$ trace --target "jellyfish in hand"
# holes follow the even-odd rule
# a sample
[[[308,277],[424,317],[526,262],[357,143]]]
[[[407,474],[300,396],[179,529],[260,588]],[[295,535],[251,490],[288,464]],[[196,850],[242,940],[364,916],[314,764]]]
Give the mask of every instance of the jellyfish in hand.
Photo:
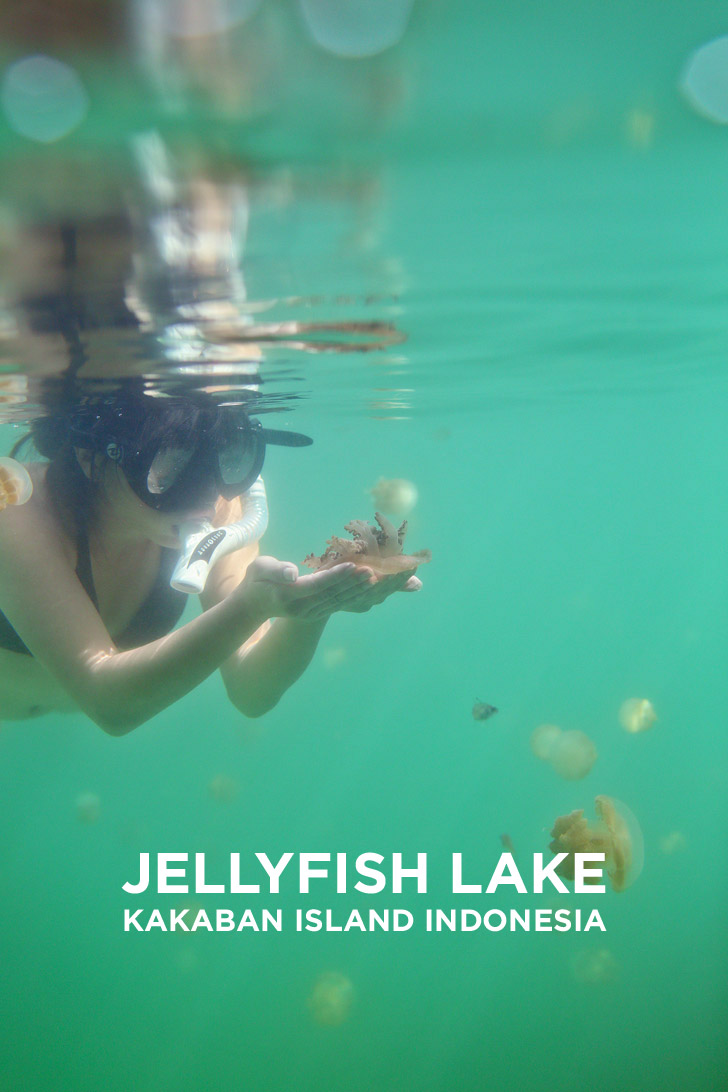
[[[590,823],[584,816],[583,809],[573,811],[568,815],[558,817],[551,832],[552,838],[549,848],[553,854],[568,854],[555,870],[564,879],[573,881],[575,873],[575,853],[605,853],[604,867],[612,889],[620,893],[633,883],[641,872],[643,864],[643,840],[639,824],[629,808],[620,801],[604,795],[595,797],[596,822]]]

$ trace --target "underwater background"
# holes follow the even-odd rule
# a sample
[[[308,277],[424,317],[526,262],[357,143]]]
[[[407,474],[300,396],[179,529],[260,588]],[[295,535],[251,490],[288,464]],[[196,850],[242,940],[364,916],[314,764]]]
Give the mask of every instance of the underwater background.
[[[313,435],[310,450],[270,450],[264,472],[272,518],[262,550],[299,563],[352,518],[372,519],[371,488],[380,477],[409,479],[418,488],[406,545],[433,551],[418,595],[398,595],[369,613],[333,616],[311,667],[268,716],[248,722],[227,702],[219,676],[121,740],[76,714],[0,723],[0,907],[1,965],[0,1080],[4,1089],[32,1092],[182,1092],[201,1088],[352,1092],[502,1088],[519,1092],[605,1090],[719,1092],[728,1088],[726,651],[728,647],[728,215],[728,138],[718,108],[700,107],[685,75],[696,50],[728,33],[728,17],[721,3],[402,4],[402,38],[372,58],[341,57],[323,49],[293,5],[265,1],[238,30],[242,39],[283,26],[284,60],[266,74],[237,136],[239,156],[256,165],[243,272],[250,300],[280,299],[276,315],[381,323],[404,337],[379,349],[308,353],[277,344],[263,350],[272,374],[296,373],[297,404],[271,423]],[[280,896],[125,896],[141,852],[203,852],[212,882],[223,882],[229,854],[239,850],[249,879],[255,852],[373,852],[429,855],[428,894],[337,895],[331,881],[301,896],[289,876]],[[447,864],[452,852],[463,852],[470,882],[486,883],[509,834],[518,863],[547,850],[555,817],[592,804],[599,793],[625,801],[643,829],[644,871],[627,891],[594,896],[452,895]],[[94,110],[70,140],[92,149],[123,142],[136,125],[166,124],[177,140],[201,139],[206,111],[145,104],[123,65],[104,70],[91,49],[81,61]],[[424,932],[423,909],[557,906],[599,906],[607,932]],[[284,932],[124,933],[123,908],[284,908]],[[295,906],[331,907],[340,920],[353,908],[407,907],[416,917],[410,932],[295,932]],[[588,733],[599,756],[583,780],[564,780],[530,751],[530,734],[542,722]],[[649,732],[631,735],[618,722],[623,701],[647,697],[659,718]],[[8,179],[28,149],[5,118],[1,147]],[[20,424],[0,426],[2,453],[24,432]],[[728,78],[708,78],[709,92],[728,104]],[[499,708],[486,722],[472,719],[476,699]]]

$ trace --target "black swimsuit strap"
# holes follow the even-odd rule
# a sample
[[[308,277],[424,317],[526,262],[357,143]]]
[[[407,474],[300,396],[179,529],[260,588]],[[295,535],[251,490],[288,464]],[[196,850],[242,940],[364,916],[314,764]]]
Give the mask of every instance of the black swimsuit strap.
[[[179,620],[188,599],[186,595],[171,588],[169,581],[179,555],[175,549],[163,548],[157,578],[146,600],[129,623],[123,633],[117,636],[115,642],[120,649],[135,648],[150,642],[170,632]],[[76,574],[92,602],[98,611],[98,600],[93,578],[88,531],[87,527],[79,524],[77,528],[77,555]],[[12,627],[4,615],[0,611],[0,647],[18,653],[30,655],[30,651]]]

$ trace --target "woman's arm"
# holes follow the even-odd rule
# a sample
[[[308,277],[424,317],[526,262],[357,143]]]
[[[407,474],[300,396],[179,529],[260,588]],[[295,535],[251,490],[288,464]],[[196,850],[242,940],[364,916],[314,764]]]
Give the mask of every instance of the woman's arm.
[[[325,618],[313,622],[289,617],[279,617],[265,623],[221,665],[221,673],[229,698],[236,707],[249,718],[261,716],[275,706],[283,694],[300,676],[311,661],[326,624]],[[257,545],[246,550],[228,555],[220,560],[211,572],[205,589],[200,598],[205,611],[215,609],[238,586],[258,552]],[[256,568],[265,567],[273,559],[260,557]]]
[[[135,650],[118,652],[98,613],[80,583],[57,538],[57,530],[47,514],[28,506],[23,510],[4,511],[0,523],[0,607],[32,653],[90,718],[111,734],[125,734],[189,692],[221,665],[260,625],[264,618],[238,594],[171,634]]]
[[[58,539],[58,529],[51,516],[39,506],[32,505],[4,511],[0,520],[0,607],[33,655],[89,717],[110,734],[123,736],[192,690],[235,653],[271,616],[298,612],[309,598],[318,601],[350,578],[347,566],[295,580],[295,567],[265,558],[252,567],[251,580],[238,581],[236,588],[200,616],[166,636],[132,651],[117,650],[102,620],[77,577],[68,553]],[[238,565],[246,561],[238,554]]]

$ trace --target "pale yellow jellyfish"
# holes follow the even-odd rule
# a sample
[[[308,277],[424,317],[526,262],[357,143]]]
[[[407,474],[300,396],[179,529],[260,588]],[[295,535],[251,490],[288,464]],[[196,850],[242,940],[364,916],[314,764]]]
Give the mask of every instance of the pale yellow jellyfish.
[[[584,733],[578,730],[569,730],[561,733],[555,741],[549,752],[548,759],[556,773],[561,777],[568,780],[579,780],[586,776],[590,771],[597,757],[597,750],[592,740]]]
[[[75,805],[76,815],[79,821],[85,824],[89,825],[97,822],[100,816],[101,808],[101,802],[99,796],[92,792],[86,792],[81,794],[76,798]]]
[[[619,709],[619,720],[624,729],[630,733],[635,734],[648,730],[657,720],[657,715],[650,701],[644,698],[632,698],[625,701]]]
[[[548,724],[541,724],[531,733],[530,745],[533,752],[540,760],[548,760],[555,745],[562,733],[562,729],[556,725]]]
[[[584,817],[583,809],[576,810],[567,815],[558,817],[551,832],[552,838],[549,848],[553,854],[567,853],[567,857],[556,867],[556,872],[566,880],[573,880],[575,867],[574,853],[605,853],[604,869],[614,891],[620,892],[632,884],[641,872],[644,858],[642,833],[637,820],[628,807],[619,801],[604,795],[595,797],[596,822],[591,825]],[[595,864],[588,864],[588,868],[596,868]],[[593,882],[601,883],[597,877]]]
[[[25,467],[14,459],[3,456],[0,460],[0,511],[8,506],[25,504],[29,500],[33,490],[32,481]]]
[[[353,985],[347,977],[339,972],[331,971],[322,974],[316,981],[307,1002],[309,1011],[314,1021],[323,1026],[338,1026],[345,1022],[349,1015],[354,998],[354,990]]]
[[[346,661],[347,655],[346,649],[341,646],[331,646],[323,650],[323,661],[324,665],[327,669],[332,670],[338,667]]]
[[[389,479],[380,478],[374,486],[367,491],[372,497],[377,508],[387,514],[406,515],[415,507],[418,497],[417,487],[410,481],[401,478]]]
[[[237,796],[239,787],[237,782],[232,778],[224,774],[220,774],[210,780],[207,787],[209,794],[213,799],[223,803],[229,803]]]
[[[659,841],[660,851],[665,855],[669,856],[684,851],[687,846],[687,840],[684,834],[679,831],[674,831],[664,836]]]
[[[574,976],[578,982],[589,985],[603,984],[615,981],[619,975],[619,966],[616,959],[609,949],[604,948],[583,950],[576,954],[572,961],[572,969]]]
[[[188,975],[197,971],[201,964],[201,958],[198,950],[189,946],[185,946],[178,949],[172,953],[172,961],[178,972],[184,975]]]

